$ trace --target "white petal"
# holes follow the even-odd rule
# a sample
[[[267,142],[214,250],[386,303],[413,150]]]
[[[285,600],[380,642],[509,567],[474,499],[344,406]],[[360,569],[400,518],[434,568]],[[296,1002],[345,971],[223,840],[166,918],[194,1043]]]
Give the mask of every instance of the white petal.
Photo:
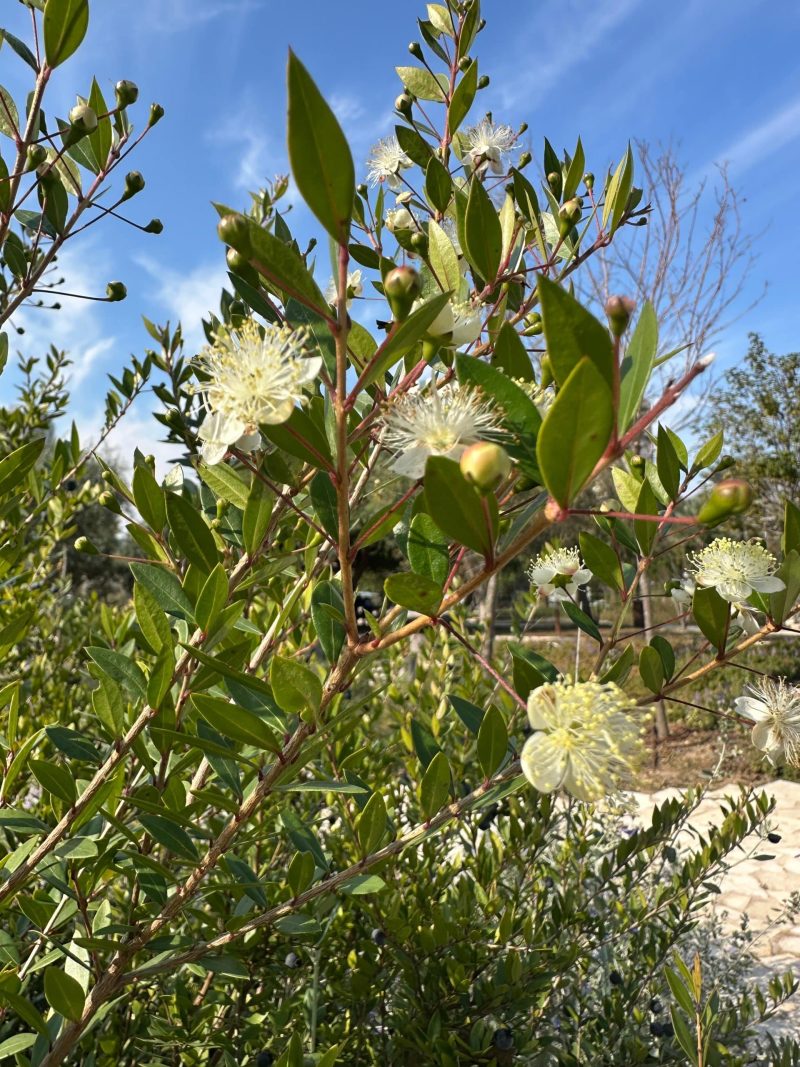
[[[317,356],[313,356],[302,359],[301,368],[302,368],[298,376],[297,380],[299,384],[305,384],[314,380],[319,374],[323,364],[322,358]]]
[[[203,441],[209,441],[230,444],[237,440],[245,431],[246,427],[243,421],[215,412],[206,415],[198,431],[198,437]]]
[[[754,722],[759,722],[765,719],[768,715],[769,711],[765,703],[753,697],[747,696],[735,698],[734,707],[737,714],[742,715],[750,719]]]
[[[732,580],[720,582],[716,586],[717,592],[721,597],[731,603],[746,600],[751,595],[752,589],[750,582]]]
[[[428,449],[421,446],[417,446],[399,454],[393,461],[391,465],[393,470],[402,475],[416,480],[424,475],[427,458],[431,454]]]
[[[779,592],[786,588],[784,582],[776,576],[772,575],[761,578],[751,578],[748,580],[753,589],[761,593],[768,593]]]
[[[528,572],[531,583],[538,586],[542,586],[550,583],[557,573],[554,567],[531,567]]]
[[[295,407],[294,398],[288,397],[283,400],[274,404],[271,408],[263,410],[260,414],[259,422],[268,425],[276,425],[284,423],[291,417]]]
[[[529,737],[522,749],[520,760],[521,768],[526,778],[539,792],[549,793],[559,788],[563,780],[567,760],[562,749],[553,743],[551,738],[542,732]]]
[[[592,579],[593,575],[591,571],[587,568],[583,568],[575,572],[572,579],[573,583],[577,586],[581,586],[586,584]]]
[[[453,331],[454,325],[454,318],[452,305],[449,301],[436,317],[428,329],[430,335],[436,337],[448,335]]]
[[[774,753],[776,754],[782,752],[782,745],[780,739],[776,737],[770,722],[759,722],[753,727],[752,734],[752,740],[755,747],[764,752],[770,754]]]
[[[203,442],[201,449],[201,455],[203,460],[207,465],[212,466],[222,462],[228,451],[228,445],[223,442],[208,441]]]
[[[236,447],[243,452],[251,452],[261,447],[262,443],[261,433],[257,432],[243,434],[236,442]]]

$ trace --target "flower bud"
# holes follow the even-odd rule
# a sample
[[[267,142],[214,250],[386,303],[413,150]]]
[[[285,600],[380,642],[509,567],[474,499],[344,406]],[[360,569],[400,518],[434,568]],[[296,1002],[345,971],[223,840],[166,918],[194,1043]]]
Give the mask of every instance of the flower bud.
[[[459,60],[458,65],[459,71],[465,72],[469,67],[472,61],[469,56],[462,56]]]
[[[164,116],[165,112],[164,108],[160,104],[154,103],[151,106],[149,115],[148,126],[151,127],[155,126]]]
[[[583,176],[583,181],[585,186],[588,191],[592,190],[594,186],[595,178],[594,174],[591,172],[586,172]]]
[[[423,57],[423,53],[421,45],[417,41],[413,41],[409,43],[408,48],[409,53],[415,57],[420,59]]]
[[[632,298],[616,295],[612,295],[606,302],[605,309],[611,330],[615,337],[619,338],[624,334],[636,305]]]
[[[520,170],[529,165],[532,159],[532,156],[530,152],[527,151],[522,153],[519,159],[517,167]]]
[[[133,104],[137,101],[139,94],[138,86],[133,82],[129,80],[121,80],[116,83],[115,90],[116,103],[118,108],[125,108]]]
[[[29,145],[26,153],[25,172],[27,172],[35,170],[47,161],[47,152],[44,146],[39,144]]]
[[[522,136],[528,129],[528,122],[522,122],[519,127],[517,133],[518,137]]]
[[[118,302],[127,298],[127,288],[121,281],[111,281],[106,288],[106,299],[110,302]]]
[[[546,179],[551,191],[556,198],[560,198],[561,193],[563,186],[563,181],[561,173],[558,171],[553,171],[547,174]]]
[[[398,266],[388,272],[384,280],[384,291],[396,321],[401,322],[407,318],[415,299],[420,296],[422,289],[419,273],[413,268],[408,266]]]
[[[97,115],[93,108],[86,104],[78,104],[69,111],[69,119],[71,126],[83,135],[89,134],[93,132],[97,129],[98,121]]]
[[[645,470],[646,464],[644,457],[638,454],[635,454],[629,458],[629,465],[632,471],[637,471],[641,472]]]
[[[427,250],[428,244],[426,236],[419,232],[415,232],[411,237],[410,242],[412,249],[419,254],[424,256]]]
[[[752,504],[752,489],[746,481],[739,479],[729,479],[716,484],[698,513],[698,522],[711,526],[715,525],[732,515],[740,514],[746,511]]]
[[[545,354],[541,359],[540,364],[540,372],[541,376],[540,385],[544,389],[554,383],[555,377],[553,373],[552,366],[549,356]]]
[[[543,330],[542,318],[540,313],[536,312],[532,312],[525,316],[525,328],[524,332],[525,336],[537,336],[542,334]]]
[[[132,171],[127,174],[125,178],[124,192],[122,199],[124,201],[129,199],[136,195],[144,189],[145,185],[145,180],[139,171]]]
[[[560,235],[564,238],[574,226],[580,221],[582,213],[582,206],[581,202],[576,196],[567,201],[560,207],[558,212],[559,218],[558,226]]]
[[[481,441],[469,446],[462,455],[460,461],[460,469],[466,480],[475,486],[480,492],[485,494],[494,490],[509,474],[512,466],[510,458],[504,448],[493,442]]]
[[[490,83],[490,79],[488,75],[483,75],[478,78],[477,85],[477,89],[480,90],[486,88]]]
[[[85,536],[79,536],[74,543],[74,549],[78,552],[89,555],[98,555],[99,551],[95,545]]]
[[[230,214],[223,217],[218,224],[218,234],[221,240],[226,244],[233,247],[246,256],[250,250],[250,239],[249,224],[243,216],[235,214]]]
[[[360,183],[357,187],[357,193],[363,198],[367,198],[368,194],[368,186],[364,183]]]
[[[117,514],[121,514],[121,508],[116,495],[106,489],[98,498],[98,503],[103,507]]]
[[[409,94],[404,92],[397,97],[395,101],[395,109],[400,113],[404,115],[410,115],[412,110],[413,102],[412,98]]]
[[[145,233],[159,234],[163,232],[164,226],[162,220],[155,218],[150,220],[150,221],[143,229]]]

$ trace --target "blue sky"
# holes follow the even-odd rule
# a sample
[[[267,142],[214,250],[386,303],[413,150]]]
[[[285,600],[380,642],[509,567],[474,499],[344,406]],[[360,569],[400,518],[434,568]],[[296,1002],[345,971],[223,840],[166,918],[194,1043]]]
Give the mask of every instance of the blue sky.
[[[131,163],[145,174],[147,190],[128,205],[139,222],[158,215],[166,225],[162,237],[148,236],[110,220],[77,239],[63,258],[69,286],[100,294],[112,277],[128,284],[129,300],[115,305],[75,302],[58,314],[27,309],[19,318],[27,333],[16,342],[31,355],[51,341],[69,350],[75,361],[73,412],[86,432],[98,421],[105,373],[114,371],[130,352],[141,354],[149,342],[139,318],[182,320],[188,337],[197,342],[201,316],[216,305],[225,278],[223,249],[216,237],[212,199],[244,207],[248,189],[286,169],[284,139],[286,46],[296,49],[337,111],[351,139],[356,160],[364,160],[372,142],[392,128],[392,103],[400,87],[393,66],[410,62],[406,48],[425,5],[414,0],[349,0],[344,5],[308,0],[91,0],[92,16],[85,48],[57,72],[47,110],[64,114],[95,74],[110,99],[116,79],[131,78],[141,87],[140,123],[152,99],[164,104],[167,114]],[[572,149],[579,133],[597,175],[621,155],[629,138],[677,142],[690,175],[713,179],[715,163],[728,161],[732,179],[745,198],[745,227],[758,234],[758,258],[742,307],[767,283],[767,296],[715,345],[723,365],[744,354],[748,330],[760,331],[774,351],[800,348],[796,271],[794,191],[800,171],[800,68],[795,51],[800,34],[800,6],[793,0],[756,4],[749,0],[600,0],[593,5],[575,0],[483,0],[487,25],[476,51],[493,84],[479,100],[500,121],[529,123],[530,147],[538,159],[545,134],[557,149]],[[134,440],[154,450],[158,431],[143,405],[117,440],[122,451]],[[0,53],[0,82],[23,99],[26,69],[6,47]],[[5,2],[7,28],[28,37],[26,9]],[[0,396],[7,397],[13,380],[8,371],[0,382]],[[322,283],[328,278],[324,250],[319,262]],[[309,223],[298,214],[303,233]]]

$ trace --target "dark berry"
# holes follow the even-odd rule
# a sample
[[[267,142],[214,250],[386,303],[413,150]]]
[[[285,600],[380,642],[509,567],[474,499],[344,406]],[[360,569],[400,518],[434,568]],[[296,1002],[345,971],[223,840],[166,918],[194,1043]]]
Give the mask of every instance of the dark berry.
[[[661,1036],[662,1030],[661,1024],[658,1022],[651,1022],[649,1028],[649,1032],[653,1037],[657,1037]]]
[[[774,832],[770,832],[767,836],[768,841],[771,843],[776,844],[781,841],[781,835]]]
[[[622,985],[623,979],[620,973],[616,970],[612,970],[609,975],[609,980],[612,985],[617,986]]]
[[[666,1037],[670,1037],[674,1035],[674,1028],[671,1022],[667,1021],[661,1024],[661,1035]]]
[[[385,933],[379,927],[372,930],[370,937],[372,941],[379,947],[383,946],[387,940]]]
[[[651,999],[649,1006],[652,1014],[659,1014],[663,1011],[663,1007],[662,1003],[659,998],[655,997]]]
[[[285,958],[285,966],[290,969],[297,969],[300,965],[300,960],[296,953],[290,952]]]
[[[66,491],[72,492],[77,489],[77,482],[74,478],[67,481],[65,488],[68,490]]]
[[[272,1053],[268,1050],[264,1050],[257,1055],[255,1063],[256,1063],[256,1067],[272,1067],[275,1061]]]
[[[500,1028],[495,1031],[492,1038],[492,1046],[501,1051],[510,1051],[514,1046],[514,1040],[513,1031],[509,1028]]]
[[[485,831],[491,826],[499,811],[499,804],[492,804],[478,824],[478,829]]]

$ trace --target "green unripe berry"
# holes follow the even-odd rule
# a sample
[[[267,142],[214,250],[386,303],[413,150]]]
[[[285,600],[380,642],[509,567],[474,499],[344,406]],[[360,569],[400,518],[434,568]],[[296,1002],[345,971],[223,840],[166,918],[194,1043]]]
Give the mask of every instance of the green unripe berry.
[[[125,184],[123,196],[123,201],[128,200],[143,190],[145,186],[145,179],[139,171],[132,171],[127,174],[125,178]]]
[[[705,525],[714,526],[732,515],[740,514],[748,510],[752,503],[753,496],[751,486],[746,481],[739,479],[728,479],[715,485],[697,516],[699,522]]]
[[[415,57],[421,59],[423,55],[422,47],[418,42],[414,41],[409,43],[408,48],[409,53]]]
[[[628,297],[613,295],[606,302],[605,308],[612,334],[618,338],[622,336],[627,328],[632,314],[635,309],[635,302]]]
[[[75,551],[89,555],[99,555],[99,550],[85,535],[77,538],[74,544]]]
[[[151,127],[155,126],[164,116],[165,112],[164,108],[160,104],[154,103],[151,106],[149,115],[148,126]]]
[[[118,302],[127,298],[127,289],[123,282],[117,281],[111,281],[106,288],[106,299],[110,302]]]
[[[69,111],[69,121],[72,128],[82,136],[93,133],[97,129],[98,121],[97,115],[93,108],[86,104],[78,104]]]
[[[397,97],[395,101],[395,109],[400,113],[406,115],[411,113],[413,102],[412,98],[408,93],[404,92]]]
[[[139,94],[138,86],[133,82],[129,80],[121,80],[116,83],[115,90],[115,95],[117,107],[121,108],[125,108],[133,104],[137,101]]]
[[[531,152],[526,151],[521,154],[518,163],[518,169],[520,170],[524,168],[529,165],[532,159]]]
[[[490,85],[490,79],[488,75],[483,75],[478,78],[477,84],[477,89],[479,90],[484,89]]]
[[[150,220],[150,221],[143,229],[145,233],[159,234],[163,232],[164,226],[162,220],[155,218]]]
[[[460,459],[460,469],[466,480],[472,484],[483,494],[491,493],[509,474],[512,466],[510,458],[505,450],[499,445],[493,442],[482,441],[474,443],[467,448]]]
[[[107,490],[100,494],[98,501],[99,505],[116,514],[121,514],[121,508],[118,500],[115,494]]]
[[[465,72],[469,67],[472,61],[469,56],[463,56],[459,59],[458,66],[460,71]]]
[[[420,276],[414,268],[407,266],[398,266],[388,272],[384,280],[384,291],[393,313],[395,320],[399,322],[404,321],[407,317],[415,300],[421,295],[422,287]]]
[[[28,146],[24,171],[29,172],[35,170],[47,162],[47,152],[44,146],[39,144]]]
[[[588,191],[592,190],[594,186],[595,178],[594,174],[590,172],[586,172],[583,177],[583,181],[585,186]]]

